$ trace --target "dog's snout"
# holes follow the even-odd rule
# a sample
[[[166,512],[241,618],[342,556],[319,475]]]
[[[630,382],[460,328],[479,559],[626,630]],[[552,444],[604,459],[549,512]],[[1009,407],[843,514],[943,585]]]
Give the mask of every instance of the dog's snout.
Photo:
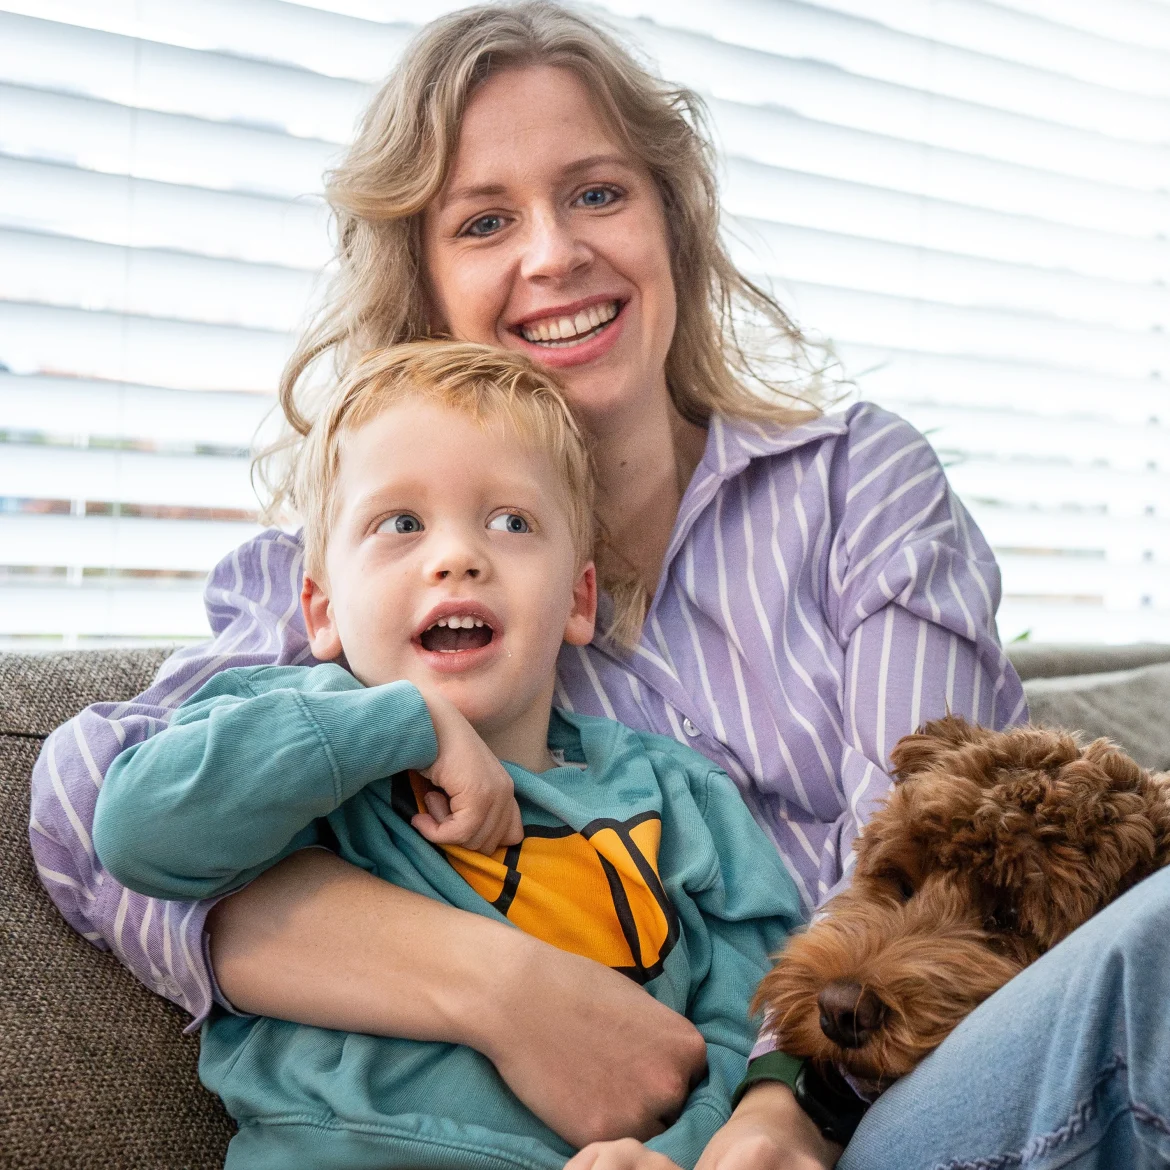
[[[837,980],[828,984],[820,993],[817,1000],[820,1011],[820,1025],[825,1036],[840,1047],[849,1049],[860,1048],[883,1024],[887,1010],[885,1003],[871,990],[853,982]]]

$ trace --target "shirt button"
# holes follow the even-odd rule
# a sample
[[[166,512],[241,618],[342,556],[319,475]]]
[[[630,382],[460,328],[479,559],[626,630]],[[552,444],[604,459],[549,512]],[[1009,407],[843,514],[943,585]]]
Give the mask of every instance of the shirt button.
[[[682,725],[685,734],[690,738],[694,738],[700,735],[700,729],[688,718],[684,717]]]

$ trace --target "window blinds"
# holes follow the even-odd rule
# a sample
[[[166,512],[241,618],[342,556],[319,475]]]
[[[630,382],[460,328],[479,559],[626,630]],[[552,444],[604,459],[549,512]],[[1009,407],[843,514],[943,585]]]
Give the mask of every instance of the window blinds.
[[[819,0],[611,0],[598,11],[671,77],[697,88],[709,102],[722,155],[727,232],[742,267],[770,284],[805,327],[831,341],[860,394],[900,412],[927,433],[1004,567],[1003,635],[1058,640],[1170,639],[1170,4],[1148,0]],[[199,596],[202,574],[256,527],[246,452],[330,254],[319,176],[345,143],[366,97],[420,23],[457,4],[350,0],[309,5],[259,0],[0,0],[0,634],[47,643],[197,637],[206,629]]]

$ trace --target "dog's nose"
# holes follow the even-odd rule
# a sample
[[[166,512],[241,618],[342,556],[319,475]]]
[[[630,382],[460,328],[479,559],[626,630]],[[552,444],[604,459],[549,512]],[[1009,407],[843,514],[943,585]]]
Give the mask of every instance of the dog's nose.
[[[828,1039],[842,1048],[860,1048],[881,1027],[887,1012],[886,1004],[871,990],[852,982],[838,980],[827,985],[818,996],[821,1029]]]

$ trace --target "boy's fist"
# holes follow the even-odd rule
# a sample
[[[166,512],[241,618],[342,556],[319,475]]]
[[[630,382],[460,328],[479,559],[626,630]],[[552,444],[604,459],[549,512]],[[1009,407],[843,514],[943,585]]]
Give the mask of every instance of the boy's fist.
[[[460,845],[489,855],[503,845],[518,844],[523,838],[523,828],[511,778],[468,721],[450,701],[437,692],[429,689],[422,692],[430,713],[438,745],[438,755],[434,764],[420,773],[436,787],[423,798],[428,811],[416,814],[411,823],[428,841],[440,845]]]

